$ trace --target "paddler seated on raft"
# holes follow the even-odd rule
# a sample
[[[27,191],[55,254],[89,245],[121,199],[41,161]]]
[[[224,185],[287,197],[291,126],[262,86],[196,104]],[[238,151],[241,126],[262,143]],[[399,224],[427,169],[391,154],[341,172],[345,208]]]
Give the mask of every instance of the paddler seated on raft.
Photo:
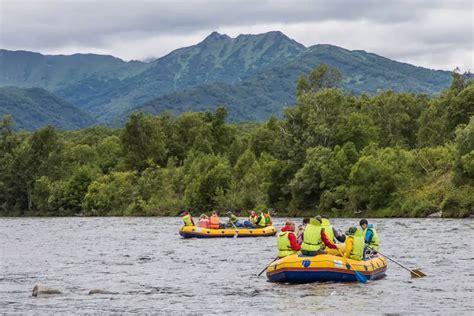
[[[272,221],[271,212],[268,210],[266,213],[260,212],[260,216],[259,214],[256,225],[258,228],[262,228],[273,225],[272,224]]]
[[[229,212],[225,213],[227,214],[229,218],[227,223],[226,226],[226,227],[230,228],[237,227],[243,227],[243,224],[239,222],[239,221],[238,217],[233,214],[233,213],[229,211]]]
[[[183,211],[181,215],[182,217],[183,223],[184,221],[184,226],[195,226],[193,219],[191,215],[188,211]]]
[[[368,254],[372,253],[376,254],[379,249],[379,243],[380,245],[379,238],[377,232],[371,223],[369,226],[367,219],[363,219],[360,221],[360,225],[364,234],[364,238],[367,250],[366,253]]]
[[[303,233],[303,242],[301,246],[301,251],[303,255],[312,256],[326,253],[326,247],[330,249],[337,249],[337,246],[333,242],[326,232],[326,229],[322,225],[322,219],[319,215],[315,218],[311,218],[305,229]],[[329,233],[332,233],[332,229],[328,229]]]
[[[267,226],[271,226],[273,225],[272,216],[274,215],[273,213],[273,209],[269,209],[264,215],[266,219],[266,226],[269,227]]]
[[[278,257],[281,258],[294,254],[301,249],[300,245],[297,242],[295,234],[294,235],[295,225],[293,221],[288,220],[285,225],[281,230],[277,238],[278,253]]]
[[[355,227],[350,227],[346,232],[346,239],[344,244],[338,245],[338,249],[332,249],[328,250],[328,254],[336,255],[355,260],[362,260],[364,257],[364,238],[362,229],[358,229]]]
[[[345,241],[346,237],[341,231],[334,228],[331,224],[328,217],[324,216],[321,216],[321,226],[325,229],[326,233],[331,240],[331,241],[335,242],[336,241],[343,243]]]
[[[244,227],[251,228],[256,228],[257,226],[257,222],[259,217],[258,216],[255,211],[251,210],[250,212],[250,216],[249,216],[248,220],[244,221]]]
[[[301,245],[303,241],[303,232],[307,224],[309,223],[310,219],[311,218],[304,218],[303,221],[302,226],[301,224],[298,228],[297,237],[297,241],[299,245]]]
[[[198,227],[205,228],[210,228],[210,222],[208,216],[205,214],[201,214],[198,224]]]
[[[220,221],[216,211],[213,211],[209,221],[209,228],[212,229],[217,229],[221,228],[220,223]]]

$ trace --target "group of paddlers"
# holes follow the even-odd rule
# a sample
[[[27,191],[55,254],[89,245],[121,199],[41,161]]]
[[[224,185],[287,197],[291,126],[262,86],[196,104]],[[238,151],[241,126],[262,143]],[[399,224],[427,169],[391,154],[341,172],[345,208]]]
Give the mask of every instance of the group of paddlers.
[[[211,229],[232,228],[263,228],[272,225],[271,211],[259,212],[258,213],[252,210],[251,209],[250,214],[247,220],[241,220],[235,215],[230,211],[226,213],[228,219],[226,223],[221,223],[220,219],[218,215],[217,211],[212,212],[210,217],[203,213],[199,218],[198,227]],[[186,211],[181,214],[185,226],[196,226],[193,219],[191,214],[187,211]]]
[[[296,234],[294,221],[288,220],[278,236],[277,242],[278,248],[278,257],[282,258],[300,252],[304,255],[313,256],[323,254],[329,254],[359,260],[363,260],[368,253],[376,253],[379,248],[379,237],[373,225],[369,225],[368,221],[364,219],[359,222],[360,228],[354,227],[350,227],[344,234],[332,226],[328,218],[319,215],[314,218],[305,218],[302,225],[300,225]]]

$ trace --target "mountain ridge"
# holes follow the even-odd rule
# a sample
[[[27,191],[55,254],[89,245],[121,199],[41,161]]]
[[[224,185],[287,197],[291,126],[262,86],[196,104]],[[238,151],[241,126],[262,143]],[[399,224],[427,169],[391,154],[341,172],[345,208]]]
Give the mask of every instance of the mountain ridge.
[[[193,109],[212,108],[221,102],[226,103],[232,113],[241,113],[233,118],[239,120],[250,118],[261,120],[272,114],[280,114],[283,107],[294,103],[296,79],[301,74],[306,74],[320,63],[326,63],[339,69],[343,75],[343,87],[348,93],[357,94],[366,93],[373,94],[383,90],[390,90],[435,94],[449,85],[451,72],[440,70],[434,70],[395,61],[379,55],[361,50],[350,50],[329,44],[318,44],[306,47],[278,31],[257,34],[241,34],[234,38],[214,31],[197,44],[176,49],[164,56],[149,62],[125,61],[110,55],[85,54],[63,55],[28,55],[26,50],[18,54],[5,50],[0,50],[0,86],[42,87],[48,90],[96,118],[99,122],[122,121],[128,113],[145,108],[156,114],[166,107],[179,114],[180,109]],[[257,114],[249,112],[260,108]]]

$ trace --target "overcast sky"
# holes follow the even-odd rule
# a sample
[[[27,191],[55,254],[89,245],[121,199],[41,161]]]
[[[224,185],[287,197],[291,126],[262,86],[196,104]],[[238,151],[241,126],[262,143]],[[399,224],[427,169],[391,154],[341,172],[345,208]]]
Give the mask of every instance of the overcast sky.
[[[162,1],[156,0],[0,0],[0,48],[29,50],[50,54],[70,54],[78,52],[87,52],[113,55],[127,60],[160,57],[177,48],[196,44],[214,30],[234,37],[242,33],[253,34],[277,30],[307,46],[325,43],[352,49],[366,50],[389,58],[430,68],[451,70],[458,65],[463,70],[474,69],[474,1],[468,0],[419,0],[381,0],[339,1],[335,0],[281,1],[241,0],[237,1],[215,0]]]

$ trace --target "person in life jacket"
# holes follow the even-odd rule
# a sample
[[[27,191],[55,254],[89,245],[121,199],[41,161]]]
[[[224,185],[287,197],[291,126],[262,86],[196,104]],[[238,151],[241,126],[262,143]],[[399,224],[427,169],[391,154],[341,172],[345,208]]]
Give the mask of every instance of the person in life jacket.
[[[360,221],[360,225],[363,231],[364,235],[365,243],[373,252],[377,252],[379,249],[380,241],[379,243],[379,238],[377,232],[371,223],[369,226],[367,219],[363,219]]]
[[[220,221],[216,211],[213,211],[209,221],[209,228],[212,229],[219,229],[220,227]]]
[[[303,232],[307,224],[309,223],[310,219],[311,218],[304,218],[303,220],[303,224],[298,227],[297,237],[297,241],[299,245],[301,245],[303,241]]]
[[[321,220],[322,224],[321,224],[327,233],[328,236],[333,242],[337,241],[342,243],[345,241],[346,237],[341,231],[334,228],[331,224],[327,216],[321,216]]]
[[[191,215],[188,211],[184,211],[181,215],[182,217],[183,223],[184,221],[184,226],[195,226],[193,219]]]
[[[257,226],[257,227],[262,228],[266,227],[267,225],[267,218],[263,212],[260,212],[260,215],[258,216],[257,223],[256,222]]]
[[[293,221],[287,221],[285,225],[281,230],[277,238],[278,253],[278,257],[281,258],[294,254],[301,249],[300,245],[297,242],[295,234],[294,235],[295,225]]]
[[[328,236],[324,227],[323,227],[321,222],[322,220],[320,216],[316,218],[311,218],[305,229],[303,233],[303,242],[301,246],[301,251],[303,255],[313,256],[326,253],[325,248],[327,247],[330,249],[337,249],[337,246],[331,240]]]
[[[273,224],[272,217],[271,217],[272,215],[270,210],[269,210],[264,214],[266,222],[266,226],[272,226]]]
[[[249,216],[248,220],[244,221],[244,227],[252,228],[256,228],[257,226],[258,216],[255,211],[251,210],[250,212],[250,216]]]
[[[228,216],[229,217],[228,222],[226,225],[226,227],[243,227],[243,224],[239,222],[239,218],[232,213],[230,211],[226,213]]]
[[[210,228],[210,222],[208,216],[205,214],[201,214],[198,224],[199,227],[204,228]]]
[[[339,253],[344,257],[356,260],[362,260],[364,257],[364,246],[365,248],[364,235],[362,229],[358,229],[355,227],[350,227],[346,232],[346,240],[344,244],[341,248],[342,252]]]

